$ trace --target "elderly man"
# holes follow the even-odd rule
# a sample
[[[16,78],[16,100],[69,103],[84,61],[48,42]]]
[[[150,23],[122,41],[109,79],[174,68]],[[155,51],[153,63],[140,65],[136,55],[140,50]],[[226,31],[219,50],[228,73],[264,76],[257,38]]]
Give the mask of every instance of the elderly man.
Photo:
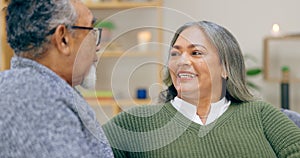
[[[11,70],[0,73],[0,157],[20,157],[37,158],[62,157],[66,158],[113,157],[112,151],[99,123],[96,120],[94,113],[79,93],[73,87],[79,85],[86,87],[93,87],[95,80],[95,62],[97,62],[96,50],[100,41],[101,29],[93,28],[94,19],[91,11],[78,0],[12,0],[7,9],[7,36],[8,42],[14,50],[15,54],[11,62]]]

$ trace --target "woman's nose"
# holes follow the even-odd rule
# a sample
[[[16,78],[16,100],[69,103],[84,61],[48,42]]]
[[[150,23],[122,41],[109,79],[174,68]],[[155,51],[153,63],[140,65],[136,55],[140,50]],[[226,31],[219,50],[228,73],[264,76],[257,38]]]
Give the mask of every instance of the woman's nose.
[[[190,65],[191,65],[191,61],[190,56],[186,53],[182,53],[182,54],[179,59],[177,64],[179,65],[177,66]]]

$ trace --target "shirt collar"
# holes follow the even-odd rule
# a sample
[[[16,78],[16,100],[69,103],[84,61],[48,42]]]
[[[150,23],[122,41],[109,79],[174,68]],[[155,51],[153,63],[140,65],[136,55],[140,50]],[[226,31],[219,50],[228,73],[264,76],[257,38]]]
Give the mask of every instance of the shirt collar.
[[[197,113],[197,108],[196,106],[185,101],[177,97],[175,97],[171,102],[172,106],[179,111],[179,112],[192,121],[199,124],[203,125],[202,121],[201,120],[196,113]],[[225,98],[223,98],[217,102],[211,104],[210,111],[207,119],[206,124],[210,124],[211,123],[221,116],[228,108],[231,102],[229,101],[224,97]]]

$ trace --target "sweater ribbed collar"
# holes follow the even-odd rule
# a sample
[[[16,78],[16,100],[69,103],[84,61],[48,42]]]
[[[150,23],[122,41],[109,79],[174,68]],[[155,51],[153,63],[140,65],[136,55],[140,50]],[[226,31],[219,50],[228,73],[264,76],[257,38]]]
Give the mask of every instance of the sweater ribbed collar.
[[[171,103],[173,107],[190,120],[201,125],[203,125],[202,121],[196,113],[197,113],[197,108],[196,106],[185,101],[180,98],[176,97],[175,96],[174,100],[171,100]],[[221,116],[228,108],[231,102],[229,101],[224,97],[225,98],[223,98],[217,102],[211,104],[209,113],[207,118],[206,125],[211,123]]]
[[[230,118],[239,106],[239,104],[235,103],[231,103],[227,110],[218,118],[213,122],[207,125],[201,125],[196,123],[192,121],[182,114],[176,109],[173,106],[170,102],[169,102],[164,105],[162,110],[166,111],[169,116],[173,118],[172,119],[183,127],[198,133],[205,133],[213,128],[215,128],[223,125],[226,121],[230,121]],[[203,132],[198,132],[201,131]]]

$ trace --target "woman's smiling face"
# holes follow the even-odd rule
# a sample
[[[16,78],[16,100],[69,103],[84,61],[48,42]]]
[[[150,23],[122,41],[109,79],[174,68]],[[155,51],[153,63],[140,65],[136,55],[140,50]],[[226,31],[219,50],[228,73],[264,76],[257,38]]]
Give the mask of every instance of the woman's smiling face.
[[[171,77],[178,94],[177,96],[193,104],[197,104],[201,101],[198,99],[208,99],[212,102],[216,102],[220,99],[222,90],[222,79],[221,75],[224,70],[220,61],[219,56],[217,50],[204,33],[200,28],[196,26],[192,26],[187,28],[181,32],[179,36],[171,49],[169,56],[169,60],[168,64]]]

